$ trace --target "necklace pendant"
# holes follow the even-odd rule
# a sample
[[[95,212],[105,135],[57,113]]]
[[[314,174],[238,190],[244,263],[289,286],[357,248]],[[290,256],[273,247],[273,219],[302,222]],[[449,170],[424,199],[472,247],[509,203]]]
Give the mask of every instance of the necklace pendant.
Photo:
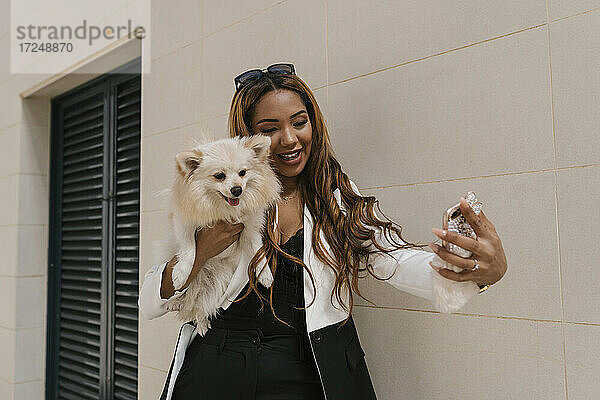
[[[283,203],[288,204],[291,199],[295,198],[298,193],[296,190],[292,195],[288,196],[281,196],[281,199],[285,202]]]

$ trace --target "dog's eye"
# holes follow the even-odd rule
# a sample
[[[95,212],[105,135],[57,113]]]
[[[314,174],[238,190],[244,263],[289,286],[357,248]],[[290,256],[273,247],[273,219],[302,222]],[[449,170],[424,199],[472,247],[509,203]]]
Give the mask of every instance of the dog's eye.
[[[221,172],[213,175],[216,179],[221,180],[225,179],[226,175],[223,173]]]
[[[239,172],[239,176],[245,176],[246,172],[246,170],[242,170]]]

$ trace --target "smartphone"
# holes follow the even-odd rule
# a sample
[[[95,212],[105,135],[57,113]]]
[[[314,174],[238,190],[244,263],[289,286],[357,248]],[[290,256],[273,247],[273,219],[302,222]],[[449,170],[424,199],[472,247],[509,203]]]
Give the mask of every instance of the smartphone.
[[[442,220],[442,229],[455,232],[461,235],[475,239],[477,237],[474,231],[463,215],[460,209],[460,203],[458,203],[449,208],[444,212]],[[473,253],[471,251],[464,249],[452,243],[442,240],[442,246],[449,251],[459,256],[466,258],[470,257]],[[465,198],[468,203],[477,215],[481,209],[482,203],[478,201],[474,192],[470,191]]]

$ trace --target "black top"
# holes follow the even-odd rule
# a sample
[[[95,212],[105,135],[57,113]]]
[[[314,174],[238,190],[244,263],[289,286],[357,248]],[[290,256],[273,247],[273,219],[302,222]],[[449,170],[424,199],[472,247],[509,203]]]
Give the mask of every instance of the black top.
[[[263,308],[261,312],[261,303],[254,290],[242,301],[232,303],[224,312],[211,322],[211,327],[229,329],[253,329],[260,328],[265,336],[280,334],[302,334],[306,332],[305,310],[297,310],[292,307],[304,307],[303,267],[278,254],[276,271],[273,286],[273,307],[278,317],[292,326],[291,328],[283,324],[274,317],[269,304],[269,288],[265,288],[262,284],[258,283],[258,290],[267,299],[263,301]],[[281,247],[285,252],[303,260],[303,227]],[[236,299],[241,298],[249,287],[248,282]]]

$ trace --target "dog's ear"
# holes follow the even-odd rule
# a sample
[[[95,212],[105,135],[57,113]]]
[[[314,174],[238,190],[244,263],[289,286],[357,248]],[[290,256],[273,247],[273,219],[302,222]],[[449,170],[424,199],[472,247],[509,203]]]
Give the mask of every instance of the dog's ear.
[[[251,136],[242,138],[243,144],[244,146],[253,150],[256,154],[257,159],[261,161],[265,161],[268,157],[271,143],[271,138],[263,135],[253,135]]]
[[[183,178],[189,177],[195,170],[199,166],[203,156],[202,152],[198,150],[194,150],[190,151],[184,151],[179,153],[175,156],[177,171]]]

